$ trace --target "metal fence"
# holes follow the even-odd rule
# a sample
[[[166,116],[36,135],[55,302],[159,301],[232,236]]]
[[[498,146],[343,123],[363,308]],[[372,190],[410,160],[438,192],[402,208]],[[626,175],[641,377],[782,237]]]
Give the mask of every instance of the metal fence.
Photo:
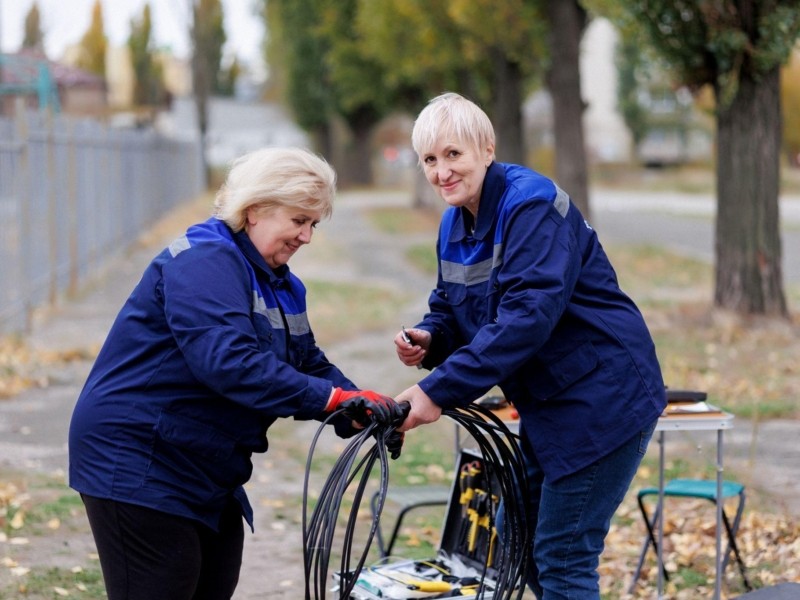
[[[0,118],[0,334],[24,332],[28,328],[33,309],[57,302],[62,295],[75,293],[98,272],[108,260],[128,248],[143,230],[165,213],[183,202],[197,197],[203,190],[202,154],[199,142],[166,138],[151,130],[122,130],[109,128],[98,122],[32,112],[22,112],[13,118]]]

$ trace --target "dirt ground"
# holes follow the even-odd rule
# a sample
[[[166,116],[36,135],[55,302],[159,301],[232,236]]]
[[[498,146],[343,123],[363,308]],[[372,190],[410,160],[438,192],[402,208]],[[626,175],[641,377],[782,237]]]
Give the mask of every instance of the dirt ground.
[[[63,492],[66,464],[65,438],[72,406],[91,365],[91,357],[103,340],[111,321],[150,258],[189,224],[205,217],[208,209],[202,204],[183,209],[149,233],[135,250],[119,257],[94,287],[56,310],[37,318],[29,343],[40,352],[58,354],[63,359],[41,368],[41,384],[0,403],[0,502],[5,503],[5,533],[0,533],[0,591],[24,580],[24,569],[42,565],[68,569],[98,569],[91,536],[79,506],[69,506],[56,523],[51,519],[41,524],[35,534],[20,540],[8,524],[11,504],[17,498],[56,496]],[[412,325],[424,311],[431,280],[403,259],[405,249],[415,243],[432,241],[430,231],[411,232],[403,236],[384,236],[364,217],[365,208],[407,206],[409,200],[405,192],[359,193],[341,194],[332,222],[322,224],[312,243],[293,259],[292,268],[301,278],[369,283],[389,292],[400,302],[395,321],[352,337],[347,335],[324,346],[328,356],[361,386],[395,394],[415,382],[418,373],[398,365],[391,341],[400,324]],[[318,424],[283,421],[270,430],[271,448],[267,455],[255,457],[254,477],[247,487],[255,512],[255,533],[246,537],[244,564],[235,600],[303,598],[303,576],[299,494],[302,488],[307,448]],[[784,420],[755,424],[737,420],[736,428],[726,434],[726,460],[746,474],[755,499],[795,520],[800,514],[800,463],[796,447],[789,447],[785,440],[798,438],[797,422]],[[670,452],[713,453],[713,438],[683,438],[674,440]],[[452,425],[442,423],[433,428],[409,433],[407,443],[414,443],[415,436],[450,436]],[[52,589],[40,596],[23,591],[0,598],[53,598]],[[335,451],[341,440],[325,438],[326,449]],[[70,596],[81,597],[75,590],[64,590]]]

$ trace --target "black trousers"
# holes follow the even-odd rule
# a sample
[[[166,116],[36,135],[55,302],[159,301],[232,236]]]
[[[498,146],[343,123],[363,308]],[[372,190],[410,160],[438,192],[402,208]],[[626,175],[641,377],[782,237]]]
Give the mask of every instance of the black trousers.
[[[231,498],[221,519],[219,533],[197,521],[130,504],[82,495],[83,500],[97,548],[109,600],[230,600],[238,581],[242,558],[244,535],[243,520],[239,504]]]

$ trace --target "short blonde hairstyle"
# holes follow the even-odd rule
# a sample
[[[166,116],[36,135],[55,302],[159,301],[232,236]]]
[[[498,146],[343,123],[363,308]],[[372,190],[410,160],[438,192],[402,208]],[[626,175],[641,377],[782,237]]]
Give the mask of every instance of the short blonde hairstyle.
[[[236,233],[245,227],[248,209],[255,207],[259,209],[269,209],[277,207],[297,207],[321,212],[323,218],[331,217],[336,189],[336,174],[332,167],[322,158],[303,148],[271,148],[253,151],[234,160],[226,180],[217,193],[214,204],[214,216],[223,221]]]
[[[412,146],[420,159],[440,141],[445,138],[467,144],[477,149],[482,149],[495,144],[495,133],[492,123],[484,111],[473,102],[455,93],[447,92],[432,99],[420,113],[415,121],[412,132]]]

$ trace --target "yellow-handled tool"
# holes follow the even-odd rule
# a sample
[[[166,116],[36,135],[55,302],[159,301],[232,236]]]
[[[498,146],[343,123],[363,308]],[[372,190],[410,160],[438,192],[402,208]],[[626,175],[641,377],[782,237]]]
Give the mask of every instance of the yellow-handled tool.
[[[412,581],[406,582],[409,588],[417,591],[428,592],[446,592],[452,590],[452,586],[450,583],[443,581],[423,581]]]

